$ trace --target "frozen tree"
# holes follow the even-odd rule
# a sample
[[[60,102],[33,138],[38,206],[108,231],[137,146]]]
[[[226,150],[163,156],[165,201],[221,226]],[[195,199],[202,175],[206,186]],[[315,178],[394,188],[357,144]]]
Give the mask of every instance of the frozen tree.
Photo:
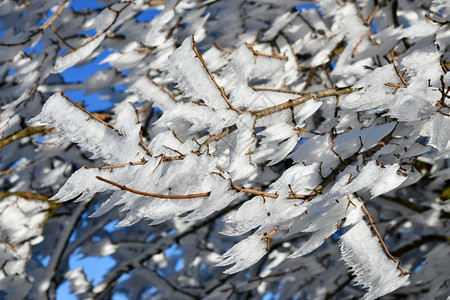
[[[129,299],[254,299],[266,297],[277,299],[375,299],[382,296],[415,299],[445,299],[449,295],[450,141],[450,80],[448,47],[450,43],[450,2],[443,0],[280,1],[272,0],[212,0],[128,1],[98,0],[98,9],[76,10],[68,0],[7,0],[0,2],[0,98],[1,104],[0,139],[0,297],[7,299],[53,299],[59,286],[69,281],[71,292],[81,299],[112,299],[123,294]],[[86,257],[109,257],[116,263],[98,283],[89,279],[83,268],[71,268],[69,259],[80,254]],[[114,106],[101,112],[88,111],[80,99],[70,99],[68,90],[96,93]],[[106,67],[79,83],[63,77],[68,68],[94,63],[103,54]],[[141,20],[145,12],[160,11],[152,20]]]

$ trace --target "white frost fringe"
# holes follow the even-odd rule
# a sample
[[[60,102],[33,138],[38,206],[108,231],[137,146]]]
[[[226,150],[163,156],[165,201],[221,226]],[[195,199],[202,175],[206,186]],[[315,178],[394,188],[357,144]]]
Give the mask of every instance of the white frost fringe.
[[[371,232],[370,228],[362,218],[349,230],[340,238],[340,248],[343,260],[355,276],[355,283],[369,289],[362,299],[375,299],[393,291],[402,286],[407,284],[409,275],[399,276],[400,272],[397,268],[397,264],[388,258],[379,241]]]

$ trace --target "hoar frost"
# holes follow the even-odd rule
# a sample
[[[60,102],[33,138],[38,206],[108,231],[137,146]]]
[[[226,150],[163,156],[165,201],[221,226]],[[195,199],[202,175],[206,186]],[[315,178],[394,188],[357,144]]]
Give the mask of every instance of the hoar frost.
[[[377,298],[381,296],[438,299],[448,297],[448,273],[443,267],[448,261],[448,185],[450,143],[448,6],[445,1],[392,1],[316,2],[231,0],[227,1],[99,1],[97,9],[77,8],[76,1],[6,1],[0,5],[1,25],[4,31],[0,38],[0,135],[0,222],[1,250],[0,295],[10,299],[52,299],[66,282],[78,298],[110,299],[122,294],[131,299],[144,297],[185,299],[264,298],[271,293],[282,299]],[[74,257],[107,257],[114,262],[104,276],[91,280],[85,268],[71,268]],[[92,113],[83,108],[82,97],[92,94],[112,103],[114,107]],[[102,68],[88,78],[73,80],[67,77],[74,68],[100,63]],[[72,96],[69,91],[85,91],[84,96]],[[159,12],[151,21],[145,18]]]

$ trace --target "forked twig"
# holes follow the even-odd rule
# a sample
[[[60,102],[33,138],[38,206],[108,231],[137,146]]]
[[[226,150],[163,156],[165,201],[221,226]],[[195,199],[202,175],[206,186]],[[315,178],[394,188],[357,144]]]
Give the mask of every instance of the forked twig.
[[[261,239],[261,241],[267,240],[266,241],[266,251],[269,252],[270,248],[270,237],[275,234],[278,230],[278,229],[274,228],[276,229],[274,229],[268,233],[266,232]]]
[[[116,13],[116,14],[112,22],[101,32],[97,34],[89,40],[71,51],[68,52],[60,56],[63,57],[64,57],[79,50],[80,49],[98,38],[102,35],[104,34],[114,25],[118,18],[121,12],[125,10],[128,6],[132,4],[132,1],[130,1],[126,3],[125,4],[120,10],[116,10],[109,8],[111,10]]]
[[[245,43],[245,44],[250,51],[256,56],[260,56],[272,58],[284,60],[284,59],[288,59],[288,56],[283,55],[269,54],[262,53],[257,51],[253,48],[251,44],[247,43]]]
[[[395,89],[392,94],[395,94],[398,89],[401,88],[407,88],[408,86],[408,84],[404,78],[405,73],[406,75],[407,70],[405,69],[402,74],[400,72],[395,62],[395,59],[394,52],[392,49],[390,53],[392,58],[392,63],[394,67],[394,69],[398,77],[399,77],[403,84],[396,84],[389,82],[385,84],[386,86],[391,87],[395,87]]]

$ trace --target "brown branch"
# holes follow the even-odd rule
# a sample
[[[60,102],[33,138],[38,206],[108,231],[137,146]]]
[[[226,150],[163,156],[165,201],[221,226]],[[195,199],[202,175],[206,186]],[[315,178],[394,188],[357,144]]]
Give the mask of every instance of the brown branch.
[[[381,244],[383,249],[390,260],[391,259],[394,263],[398,263],[397,268],[400,272],[400,276],[404,276],[410,274],[409,272],[405,272],[401,267],[401,263],[399,259],[391,254],[387,248],[380,234],[375,225],[371,216],[367,210],[364,204],[361,205],[361,206],[364,212],[368,218],[372,228],[377,236]],[[357,198],[361,201],[362,201],[359,197],[358,195]]]
[[[277,194],[269,193],[257,190],[246,188],[234,185],[232,181],[230,180],[231,187],[229,188],[232,189],[233,189],[239,192],[243,192],[253,194],[258,196],[262,196],[275,199],[279,197],[278,196]]]
[[[23,198],[29,200],[38,200],[47,202],[50,197],[46,195],[38,193],[15,191],[17,192],[0,192],[0,201],[7,197],[11,196],[15,196]]]
[[[250,84],[250,80],[248,79],[247,78],[248,86],[255,91],[265,91],[276,92],[293,94],[300,95],[305,95],[309,93],[295,91],[293,90],[280,89],[268,88],[262,88],[256,87]]]
[[[152,83],[158,87],[171,98],[176,102],[179,102],[172,93],[165,88],[163,86],[159,84],[155,81],[154,80],[151,76],[147,74],[146,76]]]
[[[376,13],[379,9],[382,6],[378,3],[377,3],[371,13],[366,21],[366,23],[369,27]]]
[[[205,197],[210,196],[211,192],[200,193],[196,194],[178,195],[170,195],[158,194],[150,193],[139,191],[117,183],[99,176],[96,176],[97,179],[105,182],[126,191],[131,192],[135,194],[152,197],[166,199],[188,199]]]
[[[186,155],[175,149],[165,145],[162,146],[165,147],[165,148],[177,153],[177,155],[178,153],[180,157],[181,156],[185,157]]]
[[[328,63],[325,63],[327,64],[321,66],[321,67],[325,73],[325,74],[327,78],[330,83],[331,86],[335,86],[335,85],[330,75],[328,68],[331,68],[330,63],[329,61]]]
[[[317,71],[318,67],[319,66],[316,66],[312,68],[309,73],[307,78],[305,86],[303,87],[303,91],[304,91],[310,87],[308,86],[310,86],[315,73]]]
[[[36,126],[34,127],[27,127],[1,140],[0,141],[0,149],[1,149],[9,144],[22,138],[27,137],[33,135],[37,133],[44,133],[44,134],[53,130],[55,128],[53,127],[46,129],[45,126]]]
[[[116,14],[113,20],[102,32],[97,34],[88,41],[79,46],[71,51],[67,52],[60,57],[64,57],[79,50],[80,49],[90,43],[104,34],[114,25],[118,18],[121,12],[125,10],[128,6],[132,4],[132,3],[133,2],[129,1],[119,10],[114,10],[109,7],[108,8],[114,12],[116,13]]]
[[[366,34],[363,34],[360,39],[355,46],[351,54],[351,58],[353,58],[354,57],[357,50],[357,49],[364,40],[364,39],[366,36]]]
[[[365,25],[369,27],[376,13],[379,9],[382,6],[378,3],[376,4],[373,9],[367,20],[364,17],[360,8],[356,2],[350,2],[355,6],[358,15],[364,24]],[[386,5],[385,3],[384,5]]]
[[[301,132],[306,132],[311,134],[320,136],[324,136],[326,134],[322,133],[314,132],[308,129],[301,127],[294,127],[293,130],[298,131],[300,134],[301,136]]]
[[[234,53],[238,48],[237,48],[231,51],[227,50],[226,50],[220,46],[217,42],[213,42],[214,45],[220,50],[225,53],[230,54]]]
[[[343,161],[342,157],[340,156],[334,148],[334,134],[332,133],[330,133],[330,138],[332,145],[331,149],[334,154],[338,157],[340,162],[342,163]]]
[[[142,149],[150,156],[153,156],[153,154],[151,150],[145,145],[143,138],[143,133],[142,126],[140,126],[139,136],[140,138],[139,144]],[[133,105],[135,104],[130,103],[132,106],[134,108],[137,119],[137,124],[140,124],[139,110]]]
[[[144,161],[132,162],[121,164],[106,166],[94,167],[90,166],[86,166],[83,168],[88,169],[95,169],[93,168],[100,170],[108,169],[112,170],[116,168],[119,168],[124,167],[129,165],[133,166],[138,165],[143,165],[147,163],[147,161],[143,160]]]
[[[437,112],[445,116],[449,116],[450,118],[450,113],[445,113],[442,111],[440,110],[443,108],[440,108]]]
[[[392,63],[394,67],[396,73],[402,82],[407,88],[408,84],[404,78],[405,72],[406,74],[406,68],[402,75],[400,72],[395,62],[395,59],[394,52],[392,49],[390,53],[392,58]]]
[[[66,96],[64,92],[60,92],[60,93],[64,98],[70,102],[79,109],[85,113],[89,116],[89,119],[93,119],[99,122],[118,133],[118,131],[111,125],[101,119],[88,111],[80,105],[74,101],[72,100],[67,96]]]
[[[230,178],[230,185],[231,183],[230,189],[235,190],[239,192],[249,193],[258,196],[266,197],[274,199],[278,198],[279,195],[277,194],[265,192],[258,190],[247,188],[242,187],[234,185],[234,184]],[[303,199],[307,197],[308,196],[302,195],[300,195],[293,193],[286,198],[289,199]]]
[[[291,43],[287,37],[283,32],[279,33],[284,37],[290,49],[295,61],[297,65],[297,72],[300,73],[303,69],[297,56]]]
[[[48,25],[50,26],[50,28],[55,35],[68,47],[73,50],[74,49],[76,48],[71,45],[66,41],[69,38],[63,38],[52,25]],[[43,18],[46,19],[45,15],[43,15]]]
[[[149,5],[154,6],[161,5],[165,5],[167,1],[161,1],[153,0],[149,0]]]
[[[288,109],[295,106],[303,103],[311,99],[315,99],[327,97],[332,96],[339,96],[344,94],[348,94],[360,90],[360,88],[333,88],[331,89],[323,90],[312,93],[307,94],[301,97],[295,98],[281,104],[266,108],[261,110],[249,111],[252,115],[256,117],[256,119],[264,117],[274,113],[279,112],[285,109]]]
[[[261,241],[267,240],[266,241],[266,251],[269,252],[270,248],[270,237],[278,231],[279,230],[275,228],[275,230],[274,228],[271,232],[267,233],[266,231],[261,239]]]
[[[199,147],[200,148],[196,151],[199,152],[203,146],[207,146],[213,141],[217,141],[238,129],[236,125],[232,125],[232,126],[223,129],[223,130],[220,134],[211,136],[202,143],[198,143]]]
[[[67,3],[67,1],[64,1],[60,6],[57,11],[53,14],[51,18],[47,20],[43,26],[42,25],[41,29],[44,30],[48,27],[51,26],[52,22],[59,16],[61,12],[64,8]]]
[[[394,52],[392,49],[390,53],[392,58],[392,63],[394,67],[396,73],[398,77],[399,77],[403,84],[396,84],[389,82],[385,84],[386,86],[391,87],[395,87],[395,88],[392,94],[395,94],[398,89],[401,88],[406,88],[409,86],[404,78],[405,73],[406,75],[407,70],[405,69],[401,75],[400,72],[395,62],[394,53]]]
[[[247,43],[245,43],[245,44],[252,53],[256,56],[260,56],[272,58],[284,60],[284,59],[288,59],[288,56],[283,55],[269,54],[262,53],[257,51],[253,48],[251,44]]]
[[[444,21],[439,21],[430,17],[429,15],[425,15],[425,17],[433,22],[441,25],[445,25],[450,24],[450,20]]]
[[[27,164],[29,165],[20,165],[16,167],[8,169],[5,170],[0,172],[0,177],[6,175],[16,172],[17,172],[26,168],[30,166],[32,164]]]
[[[172,130],[172,134],[173,134],[175,138],[183,144],[186,143],[176,134],[175,130]]]
[[[242,113],[242,111],[233,106],[233,105],[228,98],[223,87],[220,86],[217,82],[207,66],[207,65],[196,45],[194,37],[192,35],[193,49],[194,52],[201,62],[204,68],[208,74],[210,78],[214,84],[220,92],[222,97],[231,109],[239,113]]]

